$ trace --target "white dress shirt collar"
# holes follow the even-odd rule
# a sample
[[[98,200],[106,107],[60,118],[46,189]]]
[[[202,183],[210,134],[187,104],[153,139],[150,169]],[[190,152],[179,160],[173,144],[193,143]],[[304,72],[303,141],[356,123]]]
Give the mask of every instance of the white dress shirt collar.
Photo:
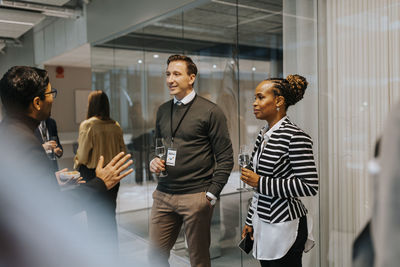
[[[174,104],[175,104],[179,101],[185,105],[191,102],[194,98],[196,94],[195,90],[193,89],[190,93],[183,98],[184,99],[178,100],[174,95]]]
[[[269,139],[274,131],[278,129],[279,129],[283,122],[287,117],[288,116],[285,116],[280,120],[271,128],[264,134],[264,139]]]

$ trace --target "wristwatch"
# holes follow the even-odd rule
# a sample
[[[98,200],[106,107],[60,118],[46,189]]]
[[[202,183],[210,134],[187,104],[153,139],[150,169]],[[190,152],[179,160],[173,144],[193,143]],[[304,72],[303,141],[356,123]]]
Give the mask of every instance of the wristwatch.
[[[212,199],[212,198],[206,195],[207,200],[209,200],[211,205],[214,206],[216,203],[216,199]]]

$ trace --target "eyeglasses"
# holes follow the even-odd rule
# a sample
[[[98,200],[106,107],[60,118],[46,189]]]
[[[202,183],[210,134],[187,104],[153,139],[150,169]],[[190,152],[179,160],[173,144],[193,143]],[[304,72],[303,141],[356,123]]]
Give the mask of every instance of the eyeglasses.
[[[49,92],[43,94],[45,95],[48,94],[52,94],[53,98],[56,98],[57,94],[57,89],[55,88],[51,88],[53,89]]]

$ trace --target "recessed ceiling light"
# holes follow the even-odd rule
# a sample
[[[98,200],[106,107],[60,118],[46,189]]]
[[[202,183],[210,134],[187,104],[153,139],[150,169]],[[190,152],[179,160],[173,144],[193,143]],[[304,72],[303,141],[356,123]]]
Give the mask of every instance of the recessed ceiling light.
[[[17,21],[7,20],[0,20],[0,23],[4,23],[15,24],[21,25],[34,26],[34,23],[26,22]]]
[[[256,71],[256,68],[254,67],[252,67],[252,71]]]
[[[140,58],[138,61],[139,64],[143,63],[143,62]]]
[[[217,65],[214,64],[213,67],[215,70],[217,67]]]
[[[154,54],[153,57],[154,58],[159,58],[159,55],[158,54]]]

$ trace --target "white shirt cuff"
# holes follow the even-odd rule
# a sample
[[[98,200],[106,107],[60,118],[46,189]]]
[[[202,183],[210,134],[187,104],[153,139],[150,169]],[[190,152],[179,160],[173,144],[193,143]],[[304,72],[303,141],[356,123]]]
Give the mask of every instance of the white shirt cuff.
[[[206,195],[207,196],[212,199],[215,200],[217,200],[217,197],[212,194],[213,193],[207,192]]]

